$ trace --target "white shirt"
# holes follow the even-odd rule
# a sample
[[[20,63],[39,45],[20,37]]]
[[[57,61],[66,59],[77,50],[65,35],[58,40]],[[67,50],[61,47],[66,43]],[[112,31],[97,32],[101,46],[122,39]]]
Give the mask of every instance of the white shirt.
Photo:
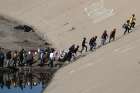
[[[50,56],[49,56],[52,61],[54,58],[54,53],[50,53]]]

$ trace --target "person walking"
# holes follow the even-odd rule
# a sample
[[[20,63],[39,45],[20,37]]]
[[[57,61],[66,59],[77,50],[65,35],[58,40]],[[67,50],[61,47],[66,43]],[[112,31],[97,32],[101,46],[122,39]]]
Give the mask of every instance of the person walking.
[[[105,45],[106,43],[106,41],[108,37],[107,30],[105,30],[102,35],[101,37],[102,41],[101,39],[101,45]]]
[[[124,33],[125,36],[126,32],[130,33],[130,21],[128,19],[127,21],[123,26],[125,30]]]
[[[67,57],[67,60],[70,62],[73,56],[75,47],[75,44],[73,44],[69,49]]]
[[[87,44],[86,39],[84,36],[82,43],[82,48],[80,52],[82,53],[85,48],[86,53],[87,51],[87,47],[86,42]]]
[[[96,42],[98,37],[96,35],[93,39],[93,48],[96,49],[97,43]]]
[[[91,52],[93,49],[93,45],[94,37],[92,37],[89,42],[90,50]]]
[[[76,54],[76,56],[79,49],[79,45],[77,45],[77,46],[74,50],[74,54]]]
[[[116,28],[114,28],[113,31],[111,31],[109,39],[109,43],[110,43],[112,39],[114,41],[115,40]]]
[[[127,20],[129,20],[130,28],[130,29],[135,27],[136,22],[134,21],[136,21],[135,14],[131,14],[133,15]]]
[[[73,57],[74,61],[75,60],[77,56],[77,52],[79,51],[79,46],[78,44],[74,50]]]

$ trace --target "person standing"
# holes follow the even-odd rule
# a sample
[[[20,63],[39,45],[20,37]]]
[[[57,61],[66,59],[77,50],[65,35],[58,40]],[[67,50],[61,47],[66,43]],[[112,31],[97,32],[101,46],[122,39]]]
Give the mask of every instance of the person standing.
[[[105,30],[102,35],[101,37],[102,41],[101,39],[101,45],[105,45],[106,43],[106,41],[108,37],[107,30]]]
[[[25,50],[23,48],[21,51],[20,49],[19,56],[19,64],[20,66],[23,65],[23,62]]]
[[[113,31],[111,31],[109,39],[109,43],[110,43],[112,39],[114,41],[115,40],[116,28],[114,28]]]
[[[27,51],[24,51],[23,53],[23,57],[22,66],[27,66],[27,53],[28,55]]]
[[[5,56],[2,50],[2,48],[0,48],[0,67],[4,67],[4,62]]]
[[[7,59],[6,67],[9,67],[11,63],[12,54],[11,53],[13,52],[9,51],[6,53],[6,61]]]
[[[28,51],[27,58],[27,63],[25,63],[29,66],[32,66],[33,62],[33,56],[31,52],[32,51]]]
[[[86,53],[87,51],[87,47],[86,42],[87,44],[86,39],[84,36],[82,43],[82,48],[80,52],[82,53],[85,48]]]
[[[16,67],[17,66],[18,56],[18,52],[16,50],[14,53],[13,51],[12,57],[13,63],[13,67]]]
[[[45,62],[44,57],[45,59],[45,51],[40,51],[40,66],[43,66]]]

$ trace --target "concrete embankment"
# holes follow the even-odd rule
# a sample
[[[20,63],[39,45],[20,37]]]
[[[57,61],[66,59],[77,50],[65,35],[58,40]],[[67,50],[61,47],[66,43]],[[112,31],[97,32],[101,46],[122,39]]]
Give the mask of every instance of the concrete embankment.
[[[32,0],[27,0],[29,1],[21,0],[11,0],[13,1],[7,0],[0,0],[1,1],[0,6],[0,14],[11,17],[11,19],[15,19],[21,22],[34,26],[37,30],[40,35],[51,43],[57,48],[62,49],[69,47],[70,45],[74,43],[79,44],[81,43],[81,39],[84,37],[90,38],[93,34],[100,35],[104,29],[112,30],[112,28],[117,27],[115,28],[120,27],[120,25],[125,21],[123,20],[128,18],[131,13],[137,13],[137,16],[139,16],[138,10],[139,4],[138,6],[139,1],[137,0],[132,1],[124,0],[115,1],[109,0],[67,0],[69,1],[61,0]],[[132,6],[134,7],[129,7]]]

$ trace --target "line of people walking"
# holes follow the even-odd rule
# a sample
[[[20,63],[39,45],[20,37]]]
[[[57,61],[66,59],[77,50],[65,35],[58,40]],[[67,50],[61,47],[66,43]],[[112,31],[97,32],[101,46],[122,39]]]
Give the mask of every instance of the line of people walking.
[[[81,53],[83,53],[84,49],[86,53],[88,50],[88,46],[90,47],[89,50],[90,51],[96,50],[97,48],[97,47],[102,46],[108,43],[110,43],[110,42],[115,40],[116,39],[116,35],[117,29],[115,28],[110,32],[112,33],[108,34],[107,30],[104,30],[104,31],[100,38],[101,44],[100,44],[97,46],[97,38],[99,38],[99,37],[95,35],[96,36],[90,37],[92,38],[88,41],[90,42],[88,42],[86,37],[84,37],[82,41],[81,46],[82,47],[81,50],[79,50],[79,46],[78,44],[76,48],[75,49],[75,44],[72,45],[69,49],[68,55],[67,58],[68,56],[68,61],[70,61],[74,59],[76,59],[77,52],[79,51]],[[136,21],[135,14],[131,14],[133,15],[126,21],[127,22],[123,24],[125,25],[121,26],[126,30],[124,30],[124,34],[125,36],[126,32],[130,33],[130,29],[132,31],[133,28],[135,28]],[[76,50],[76,52],[73,51]]]
[[[89,51],[92,51],[97,49],[97,47],[102,46],[115,40],[116,36],[117,29],[115,27],[111,32],[109,35],[107,30],[104,30],[104,31],[100,38],[101,44],[98,44],[97,40],[99,37],[95,35],[96,36],[91,37],[91,38],[88,43],[86,36],[84,37],[81,43],[81,50],[79,45],[74,44],[67,49],[61,51],[53,48],[41,48],[37,50],[32,50],[26,51],[23,49],[18,52],[19,51],[9,51],[5,53],[4,50],[5,49],[0,48],[0,67],[17,67],[17,65],[20,66],[32,66],[32,64],[37,63],[41,66],[45,65],[43,64],[48,64],[48,66],[52,67],[56,66],[59,62],[63,62],[67,61],[70,62],[76,59],[78,55],[78,51],[80,54],[84,52],[83,51],[87,52],[89,46]],[[124,30],[124,35],[128,32],[129,34],[131,29],[135,28],[136,21],[135,14],[132,14],[132,15],[126,22],[122,27],[126,30]]]

